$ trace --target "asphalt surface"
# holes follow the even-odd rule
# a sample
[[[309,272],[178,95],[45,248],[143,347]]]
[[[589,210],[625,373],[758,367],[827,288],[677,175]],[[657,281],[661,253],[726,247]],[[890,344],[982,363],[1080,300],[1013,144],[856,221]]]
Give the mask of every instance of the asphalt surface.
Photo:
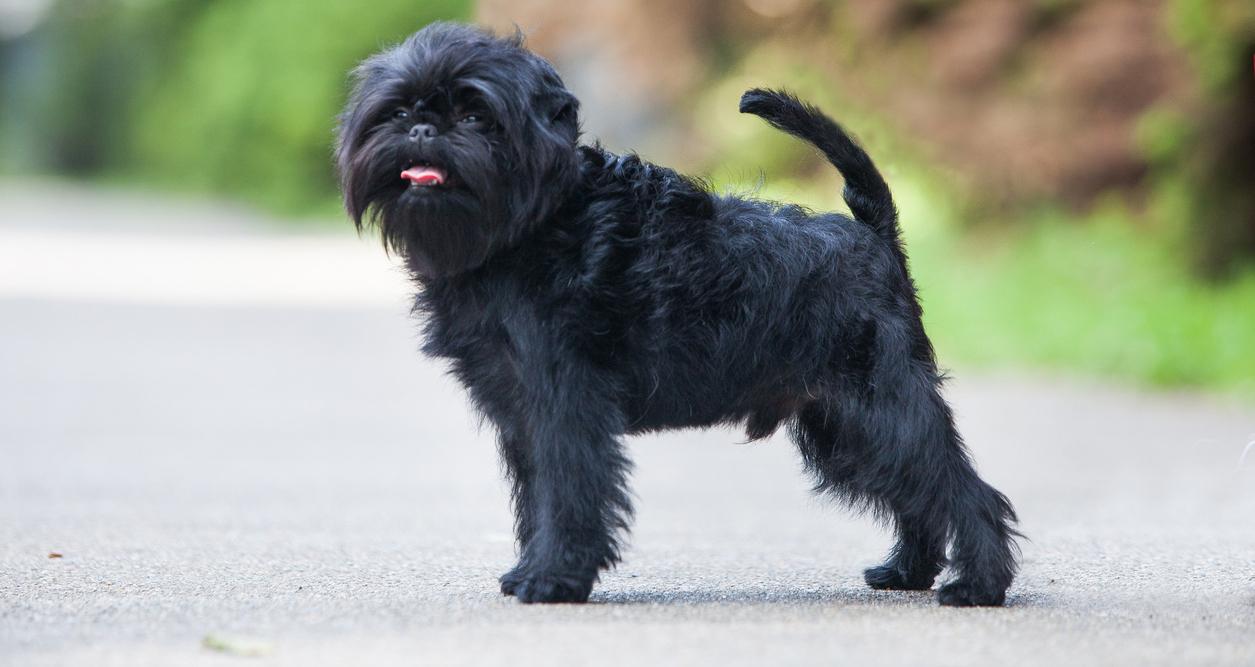
[[[1255,665],[1255,451],[1240,459],[1255,435],[1255,405],[1195,395],[1140,392],[1056,378],[978,375],[958,370],[949,392],[981,472],[1017,504],[1025,534],[1022,570],[1003,609],[942,609],[928,593],[872,592],[861,583],[861,568],[877,563],[891,542],[885,530],[809,494],[796,454],[783,437],[747,446],[738,432],[693,431],[630,439],[638,513],[625,563],[604,577],[586,606],[525,606],[497,594],[496,577],[513,563],[510,521],[493,443],[441,366],[417,356],[417,326],[405,312],[405,282],[375,244],[345,233],[295,237],[246,212],[43,185],[0,183],[0,549],[0,665],[305,665],[798,664]]]

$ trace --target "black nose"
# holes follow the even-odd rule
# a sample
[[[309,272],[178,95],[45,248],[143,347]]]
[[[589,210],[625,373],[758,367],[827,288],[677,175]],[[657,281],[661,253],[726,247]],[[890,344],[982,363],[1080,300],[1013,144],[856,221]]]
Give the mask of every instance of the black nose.
[[[409,138],[412,140],[417,140],[421,138],[433,138],[437,133],[435,126],[423,123],[413,126],[409,133]]]

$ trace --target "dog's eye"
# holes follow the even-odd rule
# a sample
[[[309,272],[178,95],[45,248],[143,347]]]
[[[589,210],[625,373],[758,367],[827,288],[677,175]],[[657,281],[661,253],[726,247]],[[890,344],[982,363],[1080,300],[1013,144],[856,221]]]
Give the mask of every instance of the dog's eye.
[[[393,112],[392,117],[393,119],[402,120],[409,118],[410,114],[408,110],[399,108]]]
[[[473,114],[466,114],[460,118],[459,122],[463,124],[473,124],[481,122],[482,118],[480,116]]]

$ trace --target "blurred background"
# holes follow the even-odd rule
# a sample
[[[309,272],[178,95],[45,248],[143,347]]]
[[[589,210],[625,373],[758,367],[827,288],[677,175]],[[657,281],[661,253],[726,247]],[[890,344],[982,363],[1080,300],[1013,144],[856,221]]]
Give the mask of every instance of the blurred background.
[[[798,200],[817,208],[841,208],[835,173],[803,146],[735,112],[740,91],[754,85],[786,86],[825,107],[857,132],[886,171],[898,198],[929,325],[946,364],[1054,369],[1157,385],[1188,385],[1249,394],[1255,389],[1255,5],[1244,0],[615,0],[576,4],[538,0],[376,0],[367,12],[355,4],[314,0],[2,0],[0,4],[0,164],[9,178],[67,179],[232,201],[300,226],[342,225],[329,157],[333,121],[346,92],[346,73],[359,59],[435,19],[475,20],[501,31],[523,30],[530,46],[551,59],[583,101],[586,137],[708,178],[716,187]]]

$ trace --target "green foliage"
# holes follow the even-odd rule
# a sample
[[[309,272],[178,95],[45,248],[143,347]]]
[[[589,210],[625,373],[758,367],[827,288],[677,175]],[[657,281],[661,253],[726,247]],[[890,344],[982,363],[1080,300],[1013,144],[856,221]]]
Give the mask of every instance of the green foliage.
[[[35,36],[52,55],[31,125],[42,127],[44,154],[27,161],[59,171],[120,176],[174,187],[242,197],[293,214],[328,209],[336,197],[331,159],[332,128],[347,90],[347,72],[365,56],[400,39],[432,20],[465,18],[470,0],[372,0],[368,11],[356,3],[300,0],[72,0],[62,3],[44,33]]]
[[[7,128],[5,162],[27,168],[45,169],[77,175],[93,174],[124,163],[129,153],[127,143],[132,120],[129,114],[141,83],[154,77],[177,38],[186,15],[204,3],[187,0],[163,2],[78,1],[57,3],[44,29],[5,49],[21,62],[8,74],[15,80],[7,86],[0,110],[17,121]]]
[[[1056,213],[1039,214],[1026,234],[991,244],[939,234],[914,239],[911,246],[915,275],[922,288],[927,323],[942,356],[971,363],[999,366],[1013,365],[1071,369],[1163,385],[1197,385],[1255,394],[1255,269],[1222,286],[1207,284],[1192,273],[1178,251],[1159,236],[1148,234],[1122,208],[1115,207],[1095,213],[1082,226]]]
[[[298,210],[326,200],[334,190],[330,162],[332,128],[346,91],[346,72],[364,56],[400,39],[432,20],[464,15],[466,3],[460,0],[428,0],[420,4],[407,0],[374,0],[367,11],[353,3],[319,3],[315,11],[306,0],[219,0],[208,7],[198,18],[146,105],[136,111],[137,161],[153,174],[168,177],[179,183],[199,184],[214,191],[236,193],[288,210]]]
[[[1153,165],[1169,164],[1175,160],[1179,159],[1193,138],[1193,129],[1186,117],[1178,111],[1161,105],[1150,110],[1140,117],[1135,132],[1135,144],[1142,155]]]
[[[1170,14],[1173,33],[1186,50],[1201,84],[1202,96],[1189,107],[1189,120],[1182,123],[1188,131],[1178,133],[1172,150],[1158,151],[1169,144],[1162,139],[1173,134],[1168,125],[1156,120],[1142,124],[1161,131],[1144,133],[1154,140],[1142,144],[1151,156],[1159,158],[1157,178],[1159,188],[1175,188],[1185,194],[1186,214],[1195,227],[1187,248],[1200,272],[1214,279],[1230,279],[1255,260],[1255,190],[1250,186],[1255,169],[1255,90],[1250,83],[1252,56],[1255,52],[1255,4],[1245,0],[1174,0]]]
[[[1212,93],[1225,91],[1235,85],[1238,79],[1250,75],[1251,54],[1242,51],[1250,46],[1249,40],[1255,37],[1255,5],[1247,0],[1173,0],[1169,17],[1173,33],[1189,52],[1205,89]]]

